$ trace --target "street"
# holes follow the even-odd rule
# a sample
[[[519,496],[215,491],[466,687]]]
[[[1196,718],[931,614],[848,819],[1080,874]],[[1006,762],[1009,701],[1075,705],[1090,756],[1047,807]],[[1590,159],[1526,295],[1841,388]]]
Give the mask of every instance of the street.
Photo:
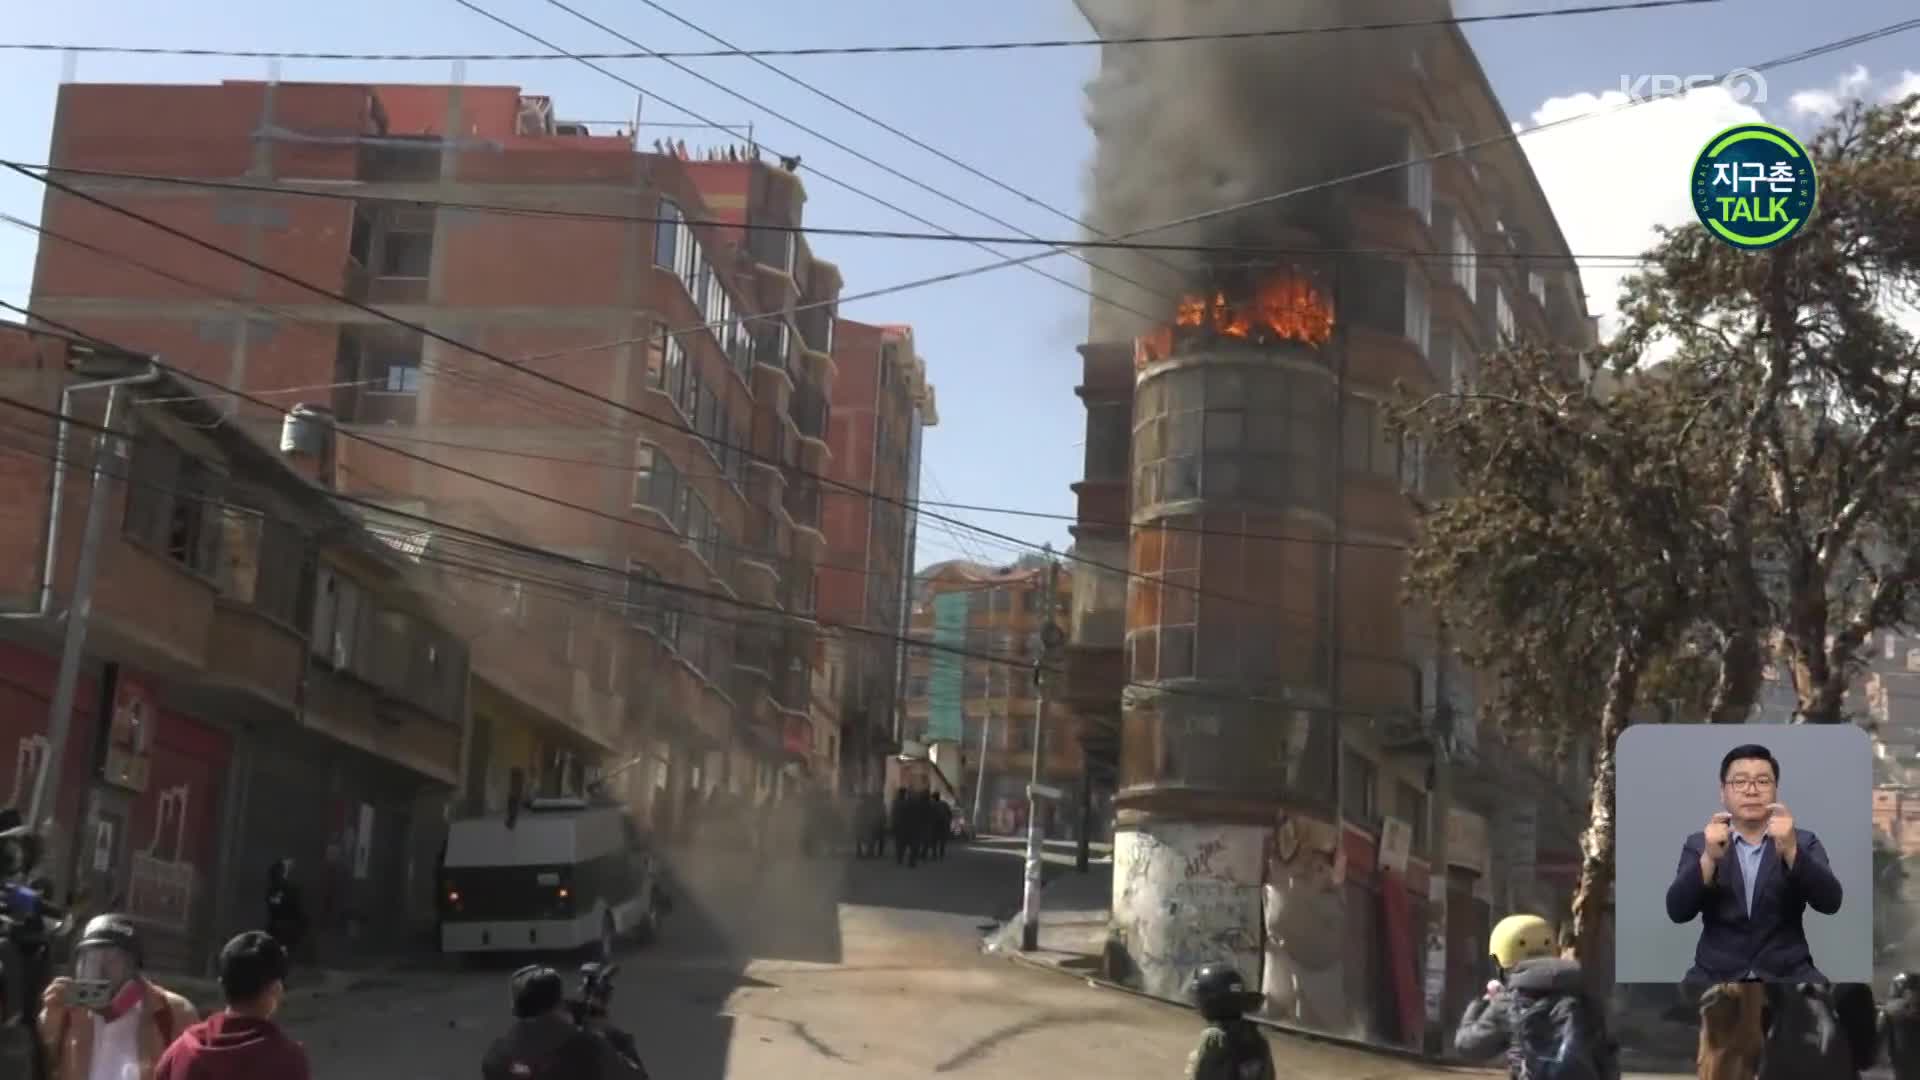
[[[981,933],[1017,906],[1021,868],[1016,844],[950,849],[947,860],[908,870],[889,861],[793,860],[756,883],[744,865],[703,868],[700,892],[731,896],[733,904],[682,897],[658,945],[624,956],[614,1008],[617,1022],[635,1033],[653,1077],[669,1080],[780,1076],[917,1077],[955,1072],[980,1077],[1082,1076],[1179,1077],[1199,1029],[1197,1018],[1185,1011],[981,953]],[[307,1005],[287,1017],[288,1026],[309,1048],[317,1077],[471,1080],[487,1042],[509,1022],[506,979],[516,960],[503,960],[478,970],[396,976],[355,994]],[[1460,1074],[1283,1035],[1272,1039],[1281,1076],[1390,1079]]]

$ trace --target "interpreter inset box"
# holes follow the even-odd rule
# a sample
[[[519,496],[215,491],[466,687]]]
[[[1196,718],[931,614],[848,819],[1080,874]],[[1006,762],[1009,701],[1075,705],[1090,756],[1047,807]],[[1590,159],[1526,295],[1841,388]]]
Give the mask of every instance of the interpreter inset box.
[[[1708,984],[1749,979],[1797,982],[1872,982],[1873,758],[1867,733],[1851,725],[1738,725],[1656,724],[1630,727],[1617,746],[1616,973],[1619,982]]]

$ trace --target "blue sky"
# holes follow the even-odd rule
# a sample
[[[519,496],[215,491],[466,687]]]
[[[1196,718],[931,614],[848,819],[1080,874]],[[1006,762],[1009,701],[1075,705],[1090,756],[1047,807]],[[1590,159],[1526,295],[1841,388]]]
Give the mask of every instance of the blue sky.
[[[1080,475],[1083,412],[1073,393],[1087,308],[1083,295],[1016,269],[845,306],[849,318],[912,324],[938,390],[941,424],[928,432],[924,497],[1071,514],[1070,484]],[[1038,199],[1077,213],[1091,140],[1082,120],[1082,88],[1098,59],[1093,49],[1026,52],[778,59],[774,63]],[[1468,30],[1507,110],[1516,123],[1589,110],[1626,75],[1708,73],[1744,66],[1911,16],[1912,0],[1850,0],[1813,6],[1796,0],[1732,0],[1700,8],[1485,25]],[[542,52],[538,46],[448,0],[336,0],[320,5],[201,0],[71,0],[17,8],[0,27],[0,41],[318,51]],[[1575,250],[1636,251],[1652,225],[1677,213],[1662,175],[1677,175],[1714,122],[1741,116],[1742,107],[1707,93],[1573,126],[1529,149]],[[743,47],[1045,38],[1088,33],[1070,0],[980,0],[968,5],[891,0],[734,0],[729,4],[663,0],[670,8]],[[1073,236],[1073,227],[739,58],[689,61],[705,74],[905,173],[1043,236]],[[724,124],[753,122],[760,141],[867,191],[962,233],[1006,230],[860,161],[656,60],[614,62],[623,77]],[[1765,116],[1797,123],[1813,119],[1822,102],[1795,92],[1831,89],[1863,67],[1852,86],[1879,91],[1920,66],[1920,31],[1771,73]],[[564,117],[598,120],[631,116],[633,90],[573,61],[468,64],[466,79],[550,94]],[[984,253],[962,244],[820,238],[815,248],[842,267],[852,293],[985,262]],[[11,104],[0,116],[0,156],[44,161],[62,55],[1,52]],[[268,76],[266,61],[86,55],[76,69],[81,81],[203,82]],[[656,49],[705,48],[713,44],[635,0],[574,0],[575,7]],[[482,5],[572,50],[619,51],[629,47],[539,0],[482,0]],[[816,176],[809,176],[809,225],[918,230],[924,227]],[[281,64],[281,78],[321,81],[446,82],[449,65],[302,61]],[[0,226],[0,299],[26,301],[35,237]],[[1067,543],[1066,522],[958,511],[954,515],[1032,542]],[[963,552],[1010,560],[1017,551],[989,538],[959,543],[932,523],[922,529],[922,562]],[[0,180],[0,211],[36,220],[40,186],[12,174]],[[1568,5],[1562,0],[1456,0],[1461,15]],[[1652,182],[1621,196],[1622,161],[1653,159]],[[1612,278],[1586,278],[1596,312],[1611,298]],[[650,96],[642,119],[687,121]],[[1084,282],[1084,266],[1061,258],[1050,268]]]

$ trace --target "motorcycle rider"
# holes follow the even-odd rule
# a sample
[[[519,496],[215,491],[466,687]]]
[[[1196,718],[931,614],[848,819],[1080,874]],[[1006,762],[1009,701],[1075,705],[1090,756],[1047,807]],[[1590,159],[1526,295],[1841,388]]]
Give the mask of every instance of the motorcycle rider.
[[[1510,1077],[1561,1076],[1573,1080],[1619,1080],[1618,1049],[1605,1028],[1605,1009],[1585,992],[1581,965],[1571,958],[1556,956],[1553,928],[1545,919],[1534,915],[1510,915],[1496,925],[1489,939],[1489,950],[1503,978],[1489,982],[1484,995],[1469,1005],[1454,1036],[1455,1053],[1469,1060],[1484,1060],[1504,1049]]]
[[[576,1023],[561,976],[553,968],[535,964],[517,970],[510,981],[515,1022],[508,1032],[491,1044],[482,1061],[483,1080],[644,1080],[645,1073],[620,1054],[609,1041]]]
[[[122,914],[102,914],[87,923],[74,949],[73,975],[54,979],[43,995],[39,1029],[51,1063],[51,1080],[91,1080],[95,1077],[131,1075],[150,1077],[172,1040],[200,1019],[190,1001],[149,981],[142,972],[143,948],[135,925]]]

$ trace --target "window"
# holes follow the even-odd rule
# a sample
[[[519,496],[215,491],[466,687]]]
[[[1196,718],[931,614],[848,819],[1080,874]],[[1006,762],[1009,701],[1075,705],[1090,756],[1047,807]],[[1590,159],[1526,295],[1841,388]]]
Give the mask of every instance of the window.
[[[1456,217],[1452,229],[1451,250],[1454,256],[1450,263],[1452,278],[1465,292],[1470,302],[1478,303],[1477,285],[1478,281],[1477,254],[1464,219]]]
[[[424,337],[417,332],[383,326],[346,327],[343,332],[335,371],[345,385],[336,389],[335,410],[341,420],[362,423],[412,423],[416,420],[424,354]]]
[[[1516,327],[1514,313],[1508,300],[1504,285],[1495,285],[1495,327],[1502,341],[1510,341],[1516,337]]]
[[[681,236],[686,227],[684,217],[677,204],[670,199],[662,198],[658,207],[655,242],[655,265],[664,268],[677,270]]]
[[[218,559],[223,531],[218,518],[224,479],[209,466],[170,444],[150,437],[133,445],[124,529],[131,539],[197,573],[213,576],[219,572]]]
[[[1547,304],[1547,285],[1545,275],[1538,271],[1529,271],[1528,276],[1528,288],[1530,293],[1544,310]]]
[[[678,402],[684,389],[687,370],[687,358],[680,338],[663,327],[649,351],[648,377],[651,387],[664,391],[670,399]]]
[[[1331,500],[1331,476],[1317,465],[1320,448],[1330,436],[1331,384],[1327,379],[1286,369],[1225,365],[1167,372],[1142,384],[1136,397],[1133,441],[1134,504],[1139,507],[1198,497],[1225,497],[1319,508]],[[1248,424],[1249,412],[1266,422]]]
[[[1399,475],[1402,467],[1399,438],[1392,430],[1386,410],[1378,401],[1358,396],[1349,396],[1344,403],[1344,444],[1345,470],[1350,473],[1364,473],[1395,480]]]
[[[1415,785],[1402,781],[1395,781],[1395,815],[1408,823],[1411,830],[1411,849],[1416,852],[1428,851],[1428,794]]]
[[[1424,444],[1417,436],[1406,435],[1401,438],[1397,466],[1397,478],[1403,490],[1417,494],[1425,490],[1427,464]]]
[[[1406,144],[1408,165],[1404,172],[1407,204],[1416,212],[1424,223],[1432,224],[1433,162],[1428,159],[1430,153],[1418,135],[1410,133]]]
[[[651,567],[630,558],[627,563],[625,598],[628,621],[631,626],[652,633],[671,649],[679,647],[680,615],[677,606],[660,586],[661,578]]]
[[[435,233],[435,215],[433,210],[414,207],[388,206],[377,216],[372,241],[372,269],[377,276],[393,278],[425,279],[430,277]]]
[[[1379,821],[1378,768],[1372,761],[1350,747],[1343,747],[1341,756],[1342,786],[1341,802],[1343,815],[1350,820],[1373,825]]]
[[[691,548],[711,565],[713,560],[711,547],[713,522],[711,513],[705,501],[696,493],[687,491],[687,513],[681,527],[687,542]]]
[[[682,283],[713,339],[728,358],[730,364],[744,379],[752,358],[750,334],[720,274],[710,262],[691,225],[680,208],[673,200],[664,198],[660,201],[655,241],[655,266],[671,271]]]
[[[337,670],[352,670],[355,666],[367,618],[364,595],[359,585],[330,567],[321,567],[316,578],[314,613],[308,646],[312,653]]]
[[[633,498],[635,507],[649,508],[671,523],[675,523],[684,488],[681,476],[669,458],[657,447],[643,442],[637,446]]]
[[[1428,355],[1430,326],[1430,306],[1427,284],[1423,271],[1410,261],[1406,267],[1405,308],[1403,326],[1404,336],[1418,347],[1424,359]]]

